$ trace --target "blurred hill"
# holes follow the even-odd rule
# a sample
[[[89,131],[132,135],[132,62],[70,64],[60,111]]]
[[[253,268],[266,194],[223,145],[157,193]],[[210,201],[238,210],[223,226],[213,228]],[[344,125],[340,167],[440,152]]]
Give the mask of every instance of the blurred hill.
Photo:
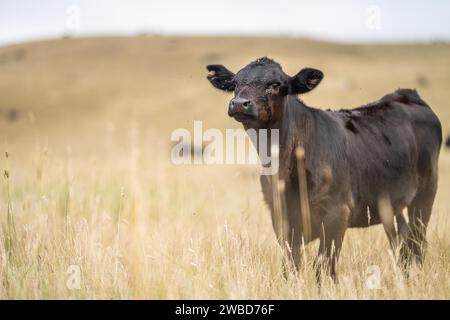
[[[47,139],[52,146],[78,145],[88,148],[84,142],[114,133],[119,140],[132,121],[137,122],[144,136],[161,137],[168,142],[171,130],[180,127],[192,128],[193,119],[202,119],[206,127],[239,127],[225,114],[229,95],[213,89],[205,79],[205,64],[222,63],[234,72],[258,57],[269,56],[279,62],[287,73],[292,75],[306,66],[320,68],[325,74],[325,79],[315,91],[303,97],[307,104],[327,108],[353,107],[375,100],[399,87],[416,87],[422,96],[439,115],[447,132],[450,128],[450,91],[450,45],[441,43],[409,45],[345,45],[290,38],[243,38],[163,37],[142,35],[135,37],[87,38],[71,38],[20,44],[0,48],[0,132],[4,143],[13,148],[29,141],[34,144],[34,137]]]

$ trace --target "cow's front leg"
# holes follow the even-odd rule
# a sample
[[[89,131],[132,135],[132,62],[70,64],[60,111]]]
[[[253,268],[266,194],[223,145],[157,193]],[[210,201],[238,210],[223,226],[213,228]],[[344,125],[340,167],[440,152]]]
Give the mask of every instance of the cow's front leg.
[[[340,205],[332,207],[326,211],[321,226],[319,251],[314,264],[316,275],[316,279],[319,285],[321,280],[322,274],[324,272],[332,277],[333,280],[336,281],[336,265],[342,245],[345,232],[348,226],[348,221],[350,213],[349,207],[346,205]]]
[[[295,232],[298,232],[292,226],[288,235],[288,241],[286,241],[284,246],[285,250],[284,261],[284,272],[286,279],[289,272],[294,273],[298,273],[301,267],[302,259],[304,250],[304,246],[303,242],[299,240],[299,235]]]
[[[282,271],[284,279],[288,279],[290,273],[294,268],[296,264],[292,264],[294,257],[295,252],[289,242],[289,232],[286,232],[286,230],[289,230],[289,222],[280,220],[280,216],[273,210],[271,210],[271,219],[274,232],[282,254]]]

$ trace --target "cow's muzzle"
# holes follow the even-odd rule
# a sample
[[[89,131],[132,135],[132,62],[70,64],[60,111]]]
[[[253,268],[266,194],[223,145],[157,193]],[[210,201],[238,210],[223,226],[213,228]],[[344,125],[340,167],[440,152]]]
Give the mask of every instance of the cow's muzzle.
[[[233,98],[230,102],[228,110],[228,115],[238,121],[243,122],[256,119],[257,117],[257,112],[254,103],[250,100],[242,98]]]

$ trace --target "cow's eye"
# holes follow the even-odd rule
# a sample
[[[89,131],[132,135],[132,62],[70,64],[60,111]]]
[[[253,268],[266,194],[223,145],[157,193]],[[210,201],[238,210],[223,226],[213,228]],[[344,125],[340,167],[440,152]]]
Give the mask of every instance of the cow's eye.
[[[278,82],[272,82],[274,83],[270,83],[268,86],[268,88],[276,89],[279,88],[281,84]]]

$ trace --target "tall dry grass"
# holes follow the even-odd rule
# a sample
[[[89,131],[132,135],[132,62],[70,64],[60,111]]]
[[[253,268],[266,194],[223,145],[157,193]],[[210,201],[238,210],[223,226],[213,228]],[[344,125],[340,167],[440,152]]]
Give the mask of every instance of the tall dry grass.
[[[415,270],[407,281],[397,269],[381,226],[349,231],[346,236],[338,269],[339,285],[327,280],[319,293],[311,265],[317,249],[316,242],[306,250],[303,267],[299,275],[290,274],[286,280],[282,273],[282,255],[270,223],[268,211],[263,204],[258,185],[258,170],[251,167],[174,167],[163,152],[157,154],[142,148],[136,130],[130,136],[129,151],[112,159],[78,159],[69,152],[63,157],[53,154],[51,149],[36,149],[28,166],[23,166],[13,153],[9,154],[7,173],[2,182],[0,227],[0,295],[1,299],[22,298],[146,298],[157,299],[172,298],[262,298],[301,299],[318,298],[335,299],[408,298],[423,299],[450,297],[449,268],[449,209],[438,202],[435,207],[428,233],[429,249],[423,270]],[[80,289],[70,290],[68,268],[73,265],[79,266],[81,273]],[[444,152],[441,163],[441,179],[448,179],[450,172],[450,153]],[[370,283],[379,267],[381,282],[373,288]]]

